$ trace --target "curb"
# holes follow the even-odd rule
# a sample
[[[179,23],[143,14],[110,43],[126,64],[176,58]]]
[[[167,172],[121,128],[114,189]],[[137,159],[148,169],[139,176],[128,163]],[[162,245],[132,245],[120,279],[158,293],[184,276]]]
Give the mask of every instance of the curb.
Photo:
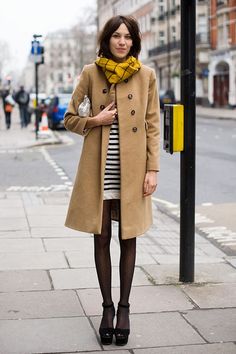
[[[45,138],[45,141],[35,140],[35,143],[34,143],[30,145],[24,146],[21,148],[31,148],[44,146],[55,145],[63,144],[63,139],[60,138],[54,131],[50,130],[51,134],[52,134],[51,140],[48,140],[48,142]]]

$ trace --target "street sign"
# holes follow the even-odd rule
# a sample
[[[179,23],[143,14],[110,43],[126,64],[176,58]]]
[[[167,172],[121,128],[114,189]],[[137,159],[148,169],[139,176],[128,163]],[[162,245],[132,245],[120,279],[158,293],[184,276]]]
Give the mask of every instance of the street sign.
[[[31,50],[31,61],[32,61],[37,64],[39,64],[43,63],[43,58],[44,48],[40,43],[38,40],[34,40],[30,43],[32,43]]]
[[[34,40],[30,43],[32,43],[31,50],[31,54],[33,55],[37,55],[41,54],[41,49],[39,41],[35,40]]]

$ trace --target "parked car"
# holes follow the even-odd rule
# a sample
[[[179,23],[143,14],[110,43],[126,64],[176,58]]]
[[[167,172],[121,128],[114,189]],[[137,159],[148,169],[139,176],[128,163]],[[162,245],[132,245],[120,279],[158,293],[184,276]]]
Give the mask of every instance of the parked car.
[[[69,102],[71,97],[71,94],[58,94],[58,95],[51,97],[48,106],[48,118],[49,128],[54,129],[58,128],[62,126],[63,126],[63,121],[64,115],[68,107]]]
[[[175,96],[173,90],[166,89],[168,90],[160,90],[159,94],[160,102],[160,108],[163,109],[164,109],[164,104],[172,104],[176,103]]]

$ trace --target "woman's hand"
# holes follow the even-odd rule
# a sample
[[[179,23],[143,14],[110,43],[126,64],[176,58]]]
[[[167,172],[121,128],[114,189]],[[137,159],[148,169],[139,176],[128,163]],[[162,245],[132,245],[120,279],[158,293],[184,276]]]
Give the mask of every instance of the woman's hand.
[[[116,108],[112,109],[114,106],[114,102],[111,102],[108,106],[103,109],[96,117],[96,118],[98,125],[111,125],[113,122],[115,118],[117,113],[117,109]]]
[[[145,176],[143,188],[143,196],[145,197],[150,195],[156,190],[157,184],[157,171],[147,171]]]

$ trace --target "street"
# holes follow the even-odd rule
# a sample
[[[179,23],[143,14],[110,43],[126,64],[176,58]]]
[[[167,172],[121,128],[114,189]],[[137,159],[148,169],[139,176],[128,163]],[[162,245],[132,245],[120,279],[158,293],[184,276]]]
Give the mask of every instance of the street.
[[[11,130],[6,130],[0,118],[0,162],[1,166],[0,185],[0,353],[26,353],[99,352],[104,350],[97,336],[101,313],[101,297],[93,257],[93,237],[89,234],[65,228],[64,223],[70,195],[83,141],[81,137],[63,130],[55,131],[53,135],[36,141],[33,124],[21,130],[16,110]],[[198,172],[197,187],[198,192],[197,203],[195,246],[195,272],[194,283],[185,284],[179,281],[180,242],[179,231],[179,154],[171,156],[162,151],[159,187],[153,198],[153,209],[154,223],[145,235],[137,239],[137,255],[134,279],[131,295],[131,311],[132,331],[128,345],[118,354],[128,353],[131,349],[135,354],[148,353],[189,353],[190,345],[192,353],[234,353],[236,304],[235,239],[232,235],[235,225],[233,211],[235,200],[235,179],[233,175],[234,168],[232,159],[235,130],[234,121],[198,119],[198,140],[197,161],[203,160]],[[113,272],[112,277],[114,300],[117,304],[119,293],[119,247],[117,223],[112,223],[113,234],[111,245]],[[214,192],[215,178],[214,173],[226,162],[228,171],[218,189]],[[203,198],[208,178],[214,181],[207,186],[208,198]],[[113,343],[106,353],[113,353],[116,347]],[[231,182],[231,193],[224,193]],[[231,244],[225,244],[231,236]],[[207,133],[211,136],[205,141]],[[218,145],[222,140],[224,147]]]
[[[234,216],[236,208],[236,170],[235,166],[236,158],[235,146],[236,136],[236,122],[232,120],[209,119],[197,118],[196,152],[196,224],[201,231],[212,239],[211,240],[231,254],[236,254],[236,220]],[[73,183],[83,141],[81,137],[60,129],[57,134],[67,141],[63,144],[27,149],[13,149],[6,151],[0,150],[0,163],[4,172],[0,176],[0,191],[52,191],[68,190]],[[161,142],[161,168],[157,190],[153,196],[153,200],[172,216],[179,217],[180,154],[176,153],[172,155],[168,154],[164,151]],[[212,236],[212,231],[217,236]]]

